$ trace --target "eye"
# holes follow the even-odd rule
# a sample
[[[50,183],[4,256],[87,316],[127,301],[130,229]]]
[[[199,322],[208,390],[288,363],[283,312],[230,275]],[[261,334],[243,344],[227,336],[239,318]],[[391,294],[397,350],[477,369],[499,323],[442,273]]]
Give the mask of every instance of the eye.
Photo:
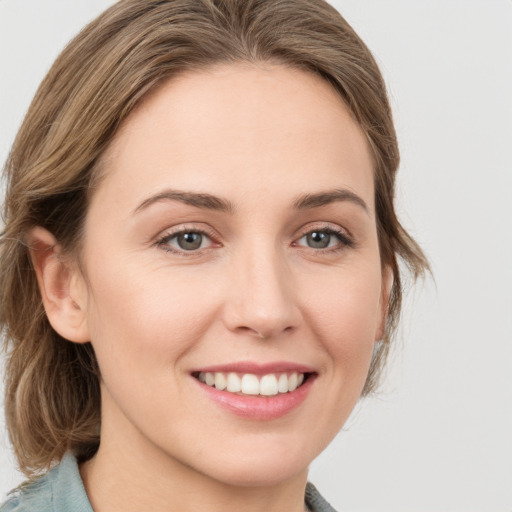
[[[308,232],[301,237],[296,243],[297,245],[319,250],[328,249],[342,248],[346,246],[352,246],[353,242],[345,234],[340,231],[335,230],[331,228],[325,228],[321,229],[315,229]]]
[[[205,232],[191,230],[187,230],[164,236],[163,238],[158,241],[158,245],[167,250],[173,252],[191,252],[206,248],[212,244],[211,238]]]

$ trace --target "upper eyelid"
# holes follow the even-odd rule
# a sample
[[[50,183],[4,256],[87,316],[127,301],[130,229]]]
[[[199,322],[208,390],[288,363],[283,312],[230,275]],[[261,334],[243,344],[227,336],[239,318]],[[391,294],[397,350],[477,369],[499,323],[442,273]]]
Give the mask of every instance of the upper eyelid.
[[[157,238],[168,236],[173,236],[181,233],[194,232],[205,234],[211,237],[215,237],[214,230],[210,228],[211,229],[189,225],[180,225],[179,227],[168,228],[162,231],[160,236],[159,234]],[[321,222],[316,225],[304,227],[297,230],[293,236],[294,238],[302,236],[314,230],[323,231],[341,232],[347,234],[347,236],[351,236],[350,232],[345,228],[329,223]]]
[[[182,224],[178,226],[169,228],[163,230],[158,234],[156,238],[160,239],[168,237],[172,237],[181,234],[181,233],[194,232],[200,233],[206,235],[211,238],[215,238],[215,234],[213,229],[195,225]]]
[[[330,228],[326,228],[322,229],[315,229],[309,230],[294,240],[296,241],[300,240],[308,235],[313,232],[325,232],[336,237],[343,243],[348,244],[348,243],[352,244],[353,242],[352,238],[345,233],[341,230],[337,230]]]
[[[317,222],[312,222],[307,224],[296,231],[296,237],[304,236],[312,231],[318,230],[319,231],[331,231],[336,233],[339,232],[347,236],[347,238],[354,239],[352,233],[346,228],[336,223],[319,221]]]

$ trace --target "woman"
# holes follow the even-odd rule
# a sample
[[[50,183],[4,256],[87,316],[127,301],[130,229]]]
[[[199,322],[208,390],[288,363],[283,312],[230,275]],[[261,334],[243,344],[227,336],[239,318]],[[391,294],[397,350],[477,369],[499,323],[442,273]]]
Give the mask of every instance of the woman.
[[[307,481],[307,467],[339,431],[360,396],[375,390],[399,313],[401,296],[399,256],[417,277],[427,266],[421,251],[399,224],[392,207],[398,150],[384,84],[370,52],[341,16],[322,0],[125,0],[114,5],[82,31],[59,57],[40,88],[19,133],[6,166],[8,181],[1,258],[1,320],[8,348],[6,410],[9,432],[21,469],[34,480],[6,501],[1,511],[206,510],[333,510]]]

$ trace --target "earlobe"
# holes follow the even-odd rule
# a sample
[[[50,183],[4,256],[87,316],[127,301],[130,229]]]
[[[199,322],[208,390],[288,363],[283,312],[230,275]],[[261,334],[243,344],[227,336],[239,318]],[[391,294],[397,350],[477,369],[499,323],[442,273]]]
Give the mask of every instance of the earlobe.
[[[382,269],[382,280],[380,302],[380,324],[375,337],[375,341],[381,341],[386,333],[386,328],[389,310],[389,305],[393,283],[394,281],[393,271],[390,265],[384,265]]]
[[[64,261],[61,248],[54,236],[44,228],[36,227],[28,232],[27,240],[31,258],[36,274],[40,292],[48,320],[57,333],[67,340],[78,343],[84,343],[90,340],[87,324],[85,306],[86,306],[85,297],[74,297],[77,288],[76,281],[82,279],[77,268],[72,267]]]

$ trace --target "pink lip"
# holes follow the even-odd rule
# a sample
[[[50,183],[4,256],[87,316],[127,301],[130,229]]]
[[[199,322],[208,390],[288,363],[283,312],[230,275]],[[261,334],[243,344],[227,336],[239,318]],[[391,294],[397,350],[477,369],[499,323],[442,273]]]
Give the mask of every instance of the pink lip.
[[[209,399],[225,410],[243,418],[262,421],[276,419],[284,416],[300,406],[306,400],[318,374],[310,367],[293,363],[280,362],[268,364],[262,364],[246,362],[239,363],[213,366],[198,369],[191,373],[196,374],[200,372],[221,372],[250,373],[258,375],[273,373],[295,372],[308,374],[306,379],[302,385],[292,392],[284,393],[269,397],[265,396],[251,396],[222,391],[207,385],[194,378],[196,383]]]
[[[265,364],[245,361],[204,367],[195,369],[190,373],[208,372],[212,373],[219,372],[230,373],[228,372],[241,373],[249,373],[257,375],[264,375],[272,373],[299,372],[297,373],[315,373],[315,369],[309,366],[295,363],[282,361],[281,362],[263,363]]]

